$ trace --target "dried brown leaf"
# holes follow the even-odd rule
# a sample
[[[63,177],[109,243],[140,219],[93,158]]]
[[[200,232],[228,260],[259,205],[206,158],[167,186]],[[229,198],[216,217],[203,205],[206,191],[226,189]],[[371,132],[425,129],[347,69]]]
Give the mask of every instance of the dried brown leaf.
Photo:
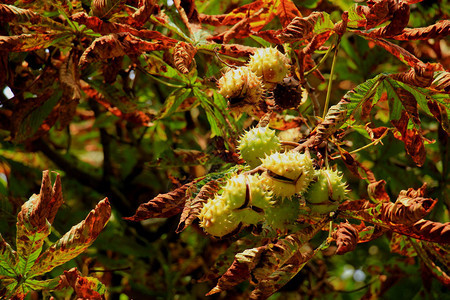
[[[405,72],[389,75],[394,79],[413,86],[424,87],[428,87],[432,84],[434,72],[436,71],[437,65],[429,63],[424,64],[417,64],[412,68]]]
[[[450,135],[450,122],[446,107],[442,104],[439,103],[435,101],[430,100],[426,103],[430,111],[433,115],[439,122],[446,133]]]
[[[414,128],[408,129],[408,123],[411,116],[406,111],[402,111],[402,114],[400,120],[391,120],[391,122],[396,128],[401,135],[396,134],[395,137],[404,142],[405,148],[407,152],[418,166],[422,166],[424,164],[426,157],[424,142],[424,138],[422,134],[418,129]]]
[[[401,40],[419,40],[436,39],[445,38],[449,36],[450,32],[450,20],[441,20],[436,23],[426,27],[416,28],[406,28],[401,31],[398,35],[391,37],[392,39]]]
[[[366,33],[359,31],[354,31],[357,33],[365,37],[370,39],[372,41],[377,45],[383,48],[399,59],[399,60],[408,65],[412,67],[416,66],[417,64],[424,65],[424,63],[415,56],[405,49],[399,46],[381,38],[373,37],[370,33]]]
[[[166,218],[180,213],[183,209],[186,200],[188,196],[186,194],[187,189],[193,185],[197,181],[192,181],[170,192],[164,194],[160,194],[151,200],[146,203],[141,204],[138,208],[135,213],[132,217],[125,217],[124,220],[136,221],[140,221],[145,220],[151,218]]]
[[[171,47],[175,46],[178,41],[175,39],[170,38],[164,35],[157,31],[142,29],[138,30],[128,25],[112,22],[107,22],[100,19],[94,16],[88,16],[85,12],[81,12],[73,15],[71,17],[72,20],[84,25],[88,28],[94,31],[103,35],[114,33],[129,33],[136,37],[148,40],[155,40],[164,45]]]
[[[297,40],[307,39],[312,38],[314,34],[313,30],[318,18],[323,16],[321,12],[313,12],[306,17],[295,17],[282,31],[278,37],[284,42],[293,42]]]
[[[361,179],[366,179],[371,183],[375,183],[376,179],[372,171],[356,160],[354,155],[351,154],[345,150],[339,147],[339,151],[341,155],[341,159],[342,159],[346,166],[352,173],[353,174]]]
[[[134,54],[139,54],[143,52],[147,52],[168,49],[168,44],[160,41],[153,42],[149,42],[136,37],[128,33],[115,33],[98,38],[85,50],[80,59],[80,66],[111,58]]]
[[[68,33],[59,33],[57,34],[25,34],[10,36],[0,36],[0,50],[8,52],[27,52],[34,51],[40,49],[46,48],[53,44],[55,40],[64,36]]]
[[[371,31],[371,34],[385,38],[389,38],[393,36],[397,35],[402,32],[403,29],[408,25],[410,14],[410,10],[409,5],[402,1],[398,1],[394,11],[393,11],[391,20],[390,24],[384,27],[375,29],[376,30]]]
[[[372,200],[376,201],[377,202],[389,202],[390,198],[385,189],[386,180],[380,180],[370,183],[367,188],[368,194]]]
[[[313,251],[310,247],[304,251],[298,251],[282,266],[270,275],[258,283],[255,288],[252,292],[249,298],[252,299],[266,299],[281,288],[293,278],[304,266],[314,255],[317,250]]]
[[[228,269],[225,274],[222,275],[217,284],[213,289],[206,294],[208,296],[229,289],[246,280],[249,279],[251,272],[255,267],[259,263],[261,254],[265,247],[259,247],[257,248],[248,249],[241,253],[236,254],[234,260],[232,264]]]
[[[66,58],[62,64],[59,71],[59,77],[63,91],[63,95],[58,108],[59,113],[60,129],[64,128],[69,125],[72,119],[75,114],[76,108],[81,98],[81,89],[79,83],[79,70],[77,66],[78,58],[76,51],[72,50]]]
[[[181,73],[185,74],[189,73],[189,70],[192,62],[197,51],[196,47],[189,43],[181,42],[180,42],[175,46],[174,51],[174,62],[175,66]]]
[[[332,236],[336,241],[337,247],[336,254],[341,255],[353,251],[356,247],[358,243],[358,230],[351,224],[347,222],[343,223],[341,222],[338,226],[336,231],[333,232]]]
[[[190,225],[191,225],[195,218],[199,215],[201,210],[203,206],[208,200],[213,198],[215,193],[222,187],[217,180],[211,180],[202,187],[197,195],[194,199],[188,198],[182,212],[178,227],[176,231],[178,233],[182,231]]]

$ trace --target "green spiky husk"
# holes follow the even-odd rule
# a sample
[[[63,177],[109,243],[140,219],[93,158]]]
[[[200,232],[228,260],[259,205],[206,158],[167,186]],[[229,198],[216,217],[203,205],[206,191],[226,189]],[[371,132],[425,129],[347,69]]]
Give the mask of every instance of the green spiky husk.
[[[311,184],[305,196],[306,203],[311,208],[311,212],[322,214],[336,210],[340,202],[344,201],[348,192],[346,183],[343,179],[343,176],[338,171],[334,171],[330,169],[323,169],[315,172],[315,182]]]
[[[258,167],[261,163],[261,158],[265,157],[265,156],[280,150],[281,146],[280,142],[274,131],[267,127],[256,127],[246,132],[241,138],[239,142],[238,150],[239,150],[242,158],[253,168]]]
[[[256,75],[261,77],[264,83],[267,88],[273,88],[275,84],[281,82],[286,75],[288,74],[290,66],[289,66],[287,57],[279,51],[277,49],[269,47],[270,48],[261,48],[256,51],[250,58],[248,66]]]
[[[265,223],[275,229],[282,230],[286,230],[294,224],[300,213],[300,203],[298,199],[286,198],[278,198],[274,201],[273,206],[265,211]]]
[[[262,166],[268,170],[263,173],[263,181],[268,187],[268,188],[273,190],[274,195],[285,197],[290,197],[295,194],[301,194],[305,192],[309,184],[313,178],[314,171],[312,161],[307,155],[294,151],[288,151],[290,152],[281,153],[277,152],[270,155],[263,159],[262,160]]]
[[[251,103],[258,103],[262,99],[262,95],[264,91],[263,83],[259,77],[247,67],[241,67],[234,69],[228,69],[218,81],[219,93],[223,96],[228,99],[238,98],[242,98],[244,102]]]
[[[222,237],[225,235],[229,234],[238,229],[240,222],[240,217],[233,213],[233,212],[226,203],[226,200],[221,196],[217,195],[206,203],[205,203],[199,215],[200,222],[200,226],[209,234],[218,237]]]

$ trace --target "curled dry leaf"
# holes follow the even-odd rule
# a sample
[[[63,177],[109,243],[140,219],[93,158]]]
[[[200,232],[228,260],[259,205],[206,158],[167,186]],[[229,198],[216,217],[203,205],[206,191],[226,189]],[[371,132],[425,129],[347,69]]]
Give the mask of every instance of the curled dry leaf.
[[[436,70],[436,65],[428,63],[424,64],[418,64],[413,67],[405,72],[390,75],[390,77],[394,79],[410,85],[421,87],[428,87],[432,84],[433,80],[434,73]]]
[[[192,223],[199,214],[203,206],[208,200],[213,198],[215,193],[221,188],[217,180],[211,180],[202,187],[194,199],[188,198],[182,212],[180,220],[178,227],[176,231],[178,233],[184,230],[188,226],[192,224]]]
[[[206,294],[207,296],[224,291],[233,287],[246,280],[250,277],[251,272],[260,261],[260,257],[264,247],[260,247],[256,248],[248,249],[241,253],[236,254],[234,260],[232,264],[225,273],[220,278],[216,286],[210,291]]]
[[[293,42],[299,40],[311,38],[314,34],[313,30],[318,18],[323,17],[321,12],[313,12],[306,17],[295,17],[281,32],[278,37],[284,42]]]
[[[389,202],[390,198],[385,189],[386,181],[384,180],[381,180],[370,183],[367,188],[368,193],[371,198],[372,199],[377,202]]]
[[[196,46],[195,48],[192,44],[183,42],[179,42],[175,47],[174,52],[174,62],[175,66],[181,73],[185,74],[189,73],[189,70],[192,62],[197,51]]]
[[[151,218],[166,218],[177,214],[182,212],[185,202],[187,198],[186,191],[197,181],[192,181],[170,192],[164,194],[160,194],[151,200],[146,203],[141,204],[138,208],[135,213],[132,217],[125,217],[124,220],[136,221],[140,221],[145,220]]]
[[[392,15],[391,22],[386,27],[378,28],[370,32],[375,36],[380,36],[384,38],[389,38],[393,36],[397,35],[402,32],[403,29],[408,25],[410,14],[410,10],[409,5],[402,1],[398,1],[395,9]]]
[[[422,219],[413,224],[409,226],[399,226],[395,228],[391,228],[395,231],[401,234],[409,236],[418,239],[438,243],[446,244],[450,244],[450,222],[444,223],[436,222]]]
[[[232,265],[219,280],[217,285],[206,295],[209,295],[223,291],[232,287],[250,278],[252,284],[256,285],[263,280],[269,280],[269,276],[284,266],[293,256],[298,255],[300,248],[314,236],[330,220],[327,216],[317,223],[308,227],[301,231],[289,235],[282,239],[278,239],[276,243],[272,243],[259,247],[246,250],[236,255]],[[305,256],[307,261],[309,258]]]
[[[139,0],[139,9],[138,9],[132,14],[131,18],[133,21],[133,26],[136,27],[140,27],[144,25],[149,19],[152,14],[157,13],[158,13],[160,9],[158,4],[156,0]]]
[[[108,199],[106,198],[99,202],[96,206],[88,215],[85,220],[74,226],[55,243],[39,256],[30,271],[31,274],[40,275],[49,272],[54,268],[72,259],[77,256],[90,246],[93,243],[108,221],[111,215],[111,208]]]
[[[80,66],[84,66],[86,64],[126,55],[139,54],[143,52],[147,52],[168,49],[168,44],[159,41],[155,42],[151,42],[140,39],[128,33],[116,33],[97,38],[84,52],[81,57],[79,62]]]
[[[401,40],[421,40],[436,39],[445,38],[449,36],[450,32],[450,20],[441,20],[436,23],[426,27],[418,28],[406,28],[401,31],[398,35],[391,37],[392,39]]]
[[[100,18],[104,19],[108,19],[112,16],[113,12],[121,2],[120,0],[92,0],[91,5],[92,14],[97,17]]]
[[[252,299],[266,299],[281,288],[293,278],[304,266],[313,256],[316,251],[310,248],[296,252],[285,264],[270,275],[258,283],[255,288],[252,292],[249,298]]]
[[[84,25],[95,32],[105,35],[113,33],[129,33],[136,37],[148,40],[155,40],[169,47],[174,46],[178,41],[175,39],[170,38],[164,35],[157,31],[142,29],[138,30],[128,25],[112,22],[106,22],[101,19],[94,16],[88,16],[85,12],[81,12],[73,15],[71,17],[72,20]]]
[[[358,6],[356,10],[358,14],[365,16],[366,20],[365,28],[370,29],[375,27],[389,20],[394,21],[394,15],[396,11],[403,7],[403,5],[407,4],[402,1],[394,0],[375,0],[367,2],[368,6]],[[408,15],[409,18],[409,12]]]
[[[332,236],[336,241],[337,247],[336,254],[341,255],[353,251],[356,247],[358,243],[358,238],[359,236],[358,231],[351,223],[346,222],[339,224],[337,230],[333,232]]]

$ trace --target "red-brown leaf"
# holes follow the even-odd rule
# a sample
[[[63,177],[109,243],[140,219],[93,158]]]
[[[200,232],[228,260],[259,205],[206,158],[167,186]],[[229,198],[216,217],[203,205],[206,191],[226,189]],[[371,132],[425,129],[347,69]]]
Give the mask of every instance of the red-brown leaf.
[[[78,56],[76,51],[72,50],[66,58],[62,64],[59,71],[59,77],[63,91],[63,96],[61,100],[58,108],[60,125],[59,128],[64,128],[68,126],[76,112],[76,108],[81,98],[81,91],[79,83],[79,70],[77,66]]]
[[[401,225],[391,227],[392,230],[401,234],[409,236],[414,238],[437,243],[450,244],[450,222],[444,223],[436,222],[422,219],[418,221],[412,225],[405,226]]]
[[[41,189],[39,195],[34,194],[22,207],[17,217],[17,238],[16,245],[18,254],[23,257],[36,253],[36,251],[40,251],[45,239],[49,235],[48,223],[52,223],[59,208],[63,201],[60,177],[58,173],[53,188],[52,186],[49,171],[44,171],[42,180]]]
[[[426,27],[416,28],[406,28],[396,36],[391,37],[392,39],[401,40],[421,40],[434,39],[445,38],[449,36],[450,32],[450,20],[441,20],[436,23],[432,25]]]
[[[298,40],[311,38],[314,34],[313,30],[318,18],[323,15],[319,12],[313,12],[306,17],[297,17],[292,20],[283,30],[278,37],[284,42],[292,42]]]
[[[151,200],[146,203],[141,204],[138,208],[135,213],[132,217],[125,217],[124,220],[136,221],[140,221],[145,220],[151,218],[166,218],[180,213],[183,209],[186,200],[188,196],[186,194],[187,189],[197,181],[192,181],[170,192],[164,194],[160,194]]]
[[[386,184],[385,180],[381,180],[370,183],[367,188],[368,193],[371,198],[372,199],[378,202],[389,202],[390,198],[385,189],[385,184]]]
[[[280,0],[278,4],[277,9],[275,14],[277,15],[281,22],[281,25],[284,27],[288,26],[293,19],[297,17],[302,17],[302,15],[295,5],[291,0]]]
[[[357,33],[368,38],[374,42],[377,45],[382,47],[396,57],[401,61],[410,66],[413,67],[418,64],[424,65],[424,63],[408,51],[401,47],[386,40],[374,37],[369,33],[364,33],[360,31],[354,31]]]
[[[101,294],[97,290],[98,280],[94,278],[90,277],[83,277],[81,273],[75,267],[67,271],[65,269],[64,274],[60,275],[60,279],[59,284],[57,288],[60,289],[67,287],[73,288],[75,292],[78,299],[83,299],[102,300],[103,298]]]
[[[424,142],[424,138],[419,130],[415,128],[408,129],[408,124],[410,117],[406,111],[402,111],[402,117],[398,120],[391,120],[391,122],[397,129],[401,136],[397,135],[394,136],[403,141],[407,152],[418,166],[422,166],[424,164],[426,157]]]
[[[427,105],[433,115],[440,123],[445,132],[450,135],[450,125],[449,116],[448,116],[446,107],[442,104],[439,103],[435,101],[429,100],[427,103]]]
[[[189,70],[192,62],[197,51],[197,48],[192,45],[193,44],[182,42],[180,42],[175,46],[174,51],[174,62],[175,66],[181,73],[185,74],[189,73]]]
[[[332,236],[336,241],[337,247],[336,254],[341,255],[353,251],[356,247],[358,243],[358,231],[351,223],[346,222],[338,224],[337,230],[333,232]]]
[[[429,63],[424,64],[417,64],[412,68],[405,72],[389,75],[394,79],[405,83],[413,86],[424,87],[428,87],[432,84],[434,72],[436,71],[437,65]]]
[[[397,35],[402,32],[402,31],[408,24],[410,14],[410,10],[409,5],[402,1],[399,1],[392,16],[391,23],[384,27],[375,29],[376,30],[371,31],[371,34],[380,36],[384,38],[388,38]]]
[[[164,45],[168,47],[173,47],[178,41],[163,35],[160,32],[151,30],[144,29],[138,30],[128,25],[118,23],[110,22],[103,21],[103,20],[94,16],[88,16],[85,12],[81,12],[73,15],[71,17],[72,20],[84,25],[88,28],[103,35],[106,35],[112,33],[129,33],[136,37],[148,40],[155,40]]]
[[[356,160],[354,156],[345,150],[339,148],[340,153],[342,159],[346,166],[353,174],[361,179],[366,179],[371,183],[377,182],[376,181],[375,177],[372,171],[366,167]]]
[[[134,54],[139,54],[144,52],[163,50],[168,48],[168,44],[160,41],[154,42],[149,42],[138,38],[128,33],[116,33],[98,38],[85,50],[80,59],[80,65],[83,66],[87,64],[115,57]]]
[[[257,248],[248,249],[241,253],[236,254],[235,258],[232,264],[226,272],[226,273],[222,275],[217,284],[213,289],[206,294],[208,296],[229,289],[246,280],[249,279],[251,272],[259,262],[264,247],[259,247]]]
[[[213,198],[215,193],[221,188],[217,180],[212,180],[206,184],[202,187],[197,195],[194,199],[190,200],[190,197],[188,198],[182,212],[178,227],[176,231],[178,233],[182,231],[190,225],[191,225],[195,218],[199,215],[201,210],[203,206],[208,200]]]

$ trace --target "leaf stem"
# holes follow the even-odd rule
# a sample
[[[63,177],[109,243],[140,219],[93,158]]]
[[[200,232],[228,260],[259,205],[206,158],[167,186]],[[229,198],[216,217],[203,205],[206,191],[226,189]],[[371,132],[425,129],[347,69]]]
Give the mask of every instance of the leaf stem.
[[[329,103],[331,95],[331,93],[333,78],[337,56],[341,39],[339,36],[335,46],[332,64],[330,74],[327,91],[326,99],[324,107],[323,114],[322,118],[324,119],[328,110]]]
[[[328,57],[332,50],[336,48],[336,46],[330,46],[325,54],[318,63],[309,70],[304,73],[305,78],[306,77],[317,69]]]
[[[388,128],[379,138],[366,145],[354,150],[348,153],[352,154],[356,153],[367,148],[372,147],[370,146],[375,145],[383,139],[390,130]],[[333,160],[341,157],[341,155],[339,155],[335,157],[332,157]]]

